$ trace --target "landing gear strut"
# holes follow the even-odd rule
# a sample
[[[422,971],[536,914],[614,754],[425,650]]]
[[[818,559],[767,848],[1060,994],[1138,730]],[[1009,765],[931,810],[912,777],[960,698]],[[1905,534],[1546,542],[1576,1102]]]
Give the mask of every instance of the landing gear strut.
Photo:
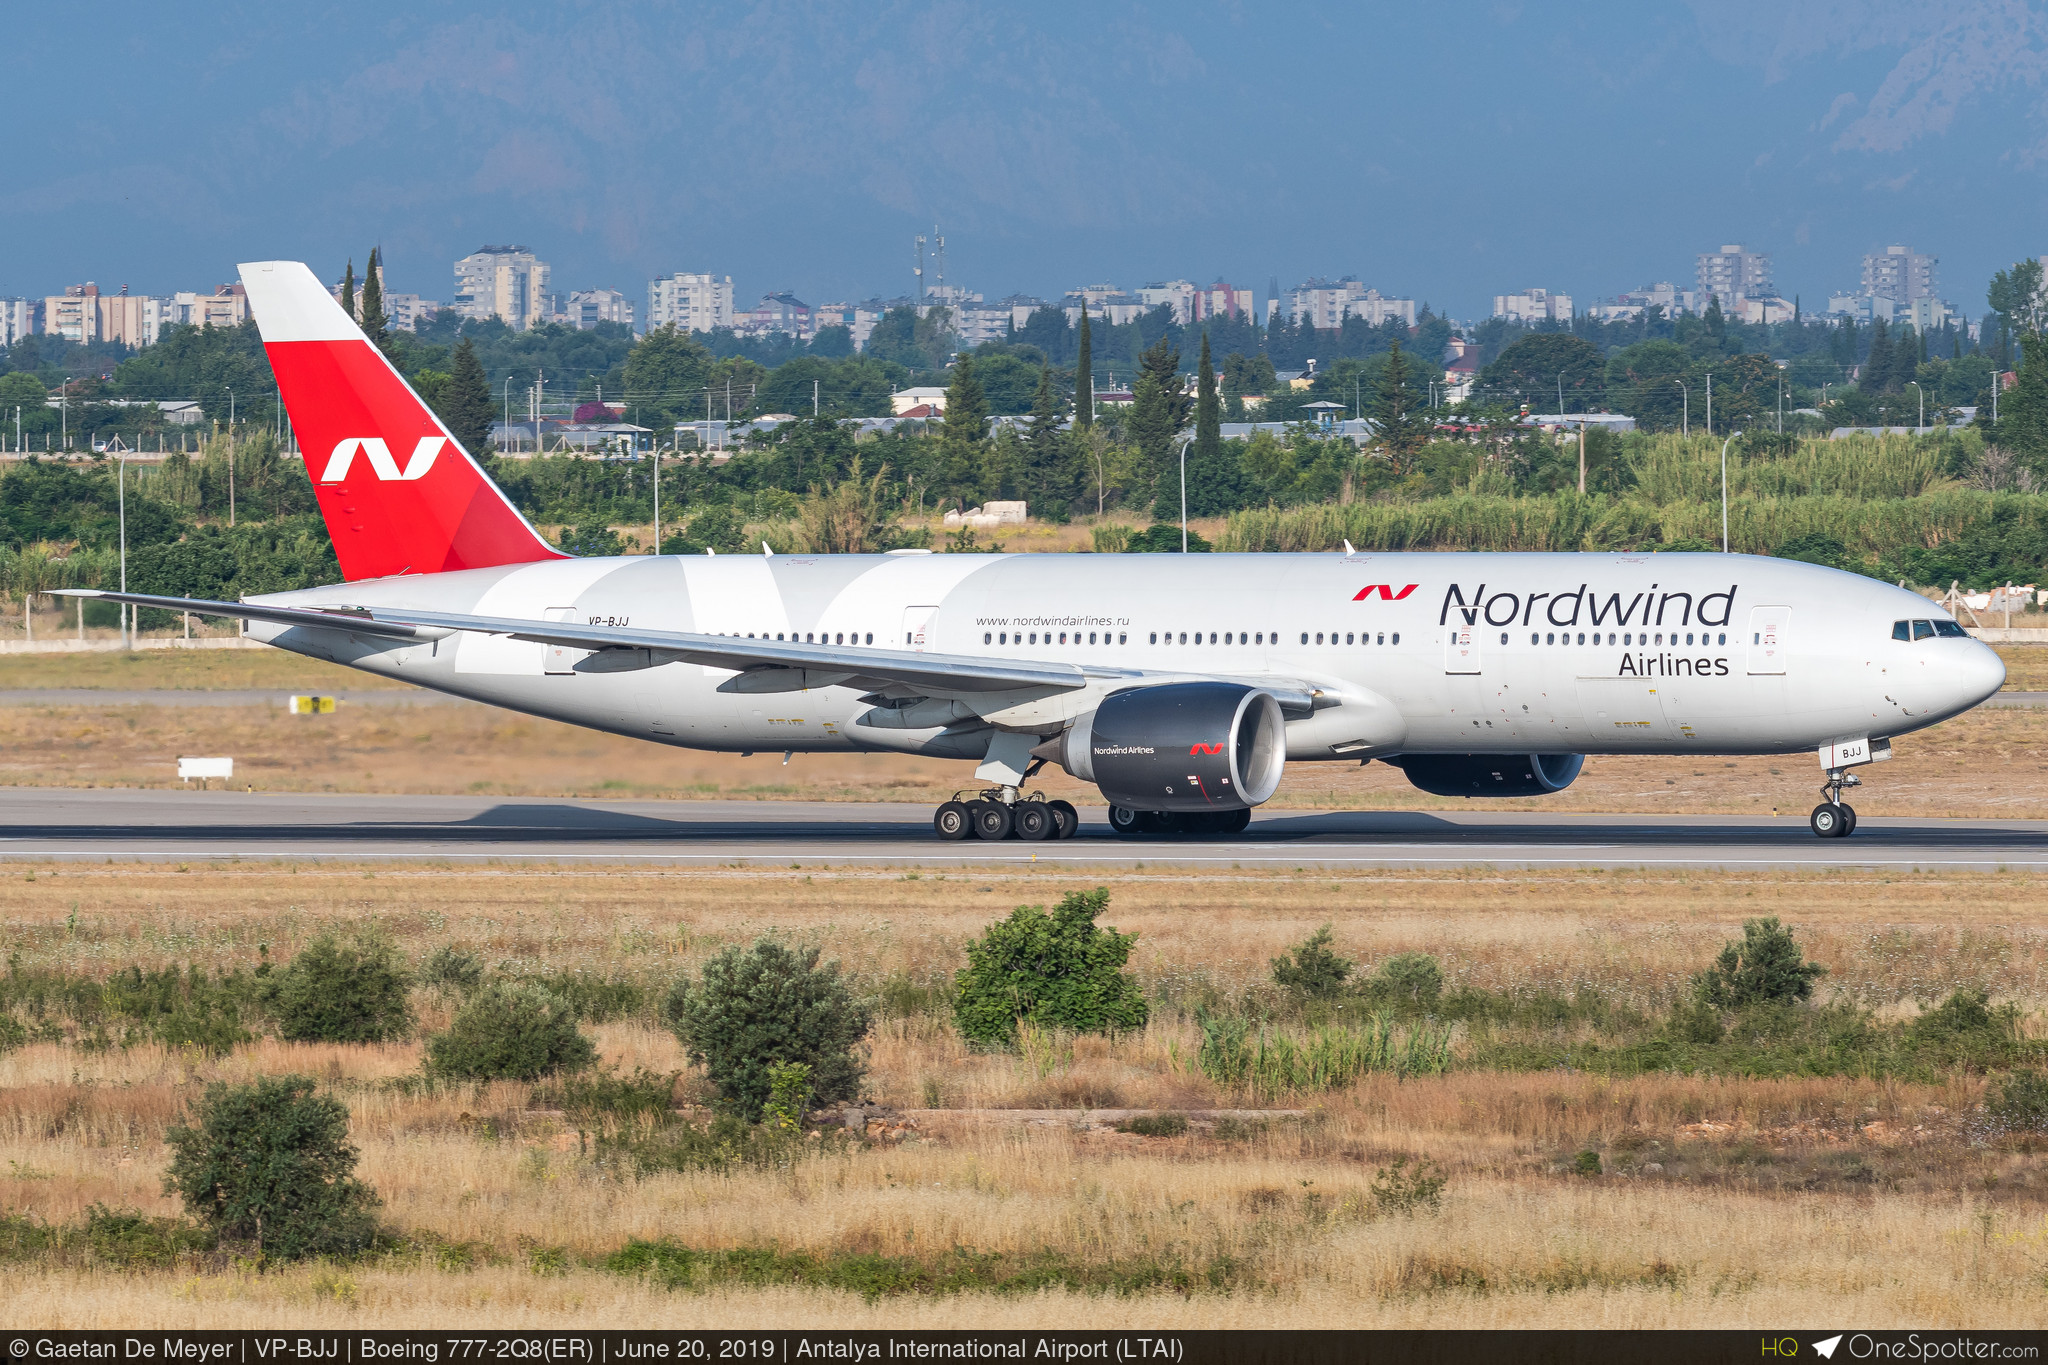
[[[1013,837],[1032,842],[1071,838],[1078,832],[1078,811],[1065,800],[1047,800],[1041,792],[1024,792],[1016,787],[997,787],[961,791],[934,812],[934,830],[943,840],[957,841],[972,837],[998,842]]]
[[[1861,785],[1860,778],[1846,769],[1827,769],[1827,778],[1821,790],[1824,801],[1810,813],[1809,824],[1816,836],[1824,838],[1846,837],[1856,829],[1857,817],[1854,808],[1841,800],[1843,789]]]

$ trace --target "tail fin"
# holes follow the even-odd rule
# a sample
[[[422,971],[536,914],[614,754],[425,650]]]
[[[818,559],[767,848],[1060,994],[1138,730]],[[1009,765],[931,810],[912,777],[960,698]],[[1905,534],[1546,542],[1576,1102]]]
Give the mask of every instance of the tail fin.
[[[302,262],[245,263],[239,270],[346,580],[514,564],[566,557],[545,542]]]

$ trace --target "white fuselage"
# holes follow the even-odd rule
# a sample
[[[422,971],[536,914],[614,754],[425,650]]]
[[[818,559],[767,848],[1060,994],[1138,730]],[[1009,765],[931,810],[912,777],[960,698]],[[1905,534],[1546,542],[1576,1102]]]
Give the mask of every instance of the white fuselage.
[[[1317,710],[1288,724],[1288,758],[1298,761],[1419,753],[1772,753],[1916,731],[1975,705],[2004,683],[1997,654],[1970,638],[1893,639],[1895,621],[1949,620],[1923,597],[1863,577],[1790,561],[1714,554],[1340,554],[712,556],[585,559],[387,579],[264,597],[265,603],[362,605],[842,644],[980,658],[1050,660],[1104,669],[1105,679],[1081,693],[1008,693],[974,702],[986,744],[986,727],[1050,734],[1113,688],[1194,677],[1274,681],[1317,693]],[[589,671],[585,653],[474,632],[407,644],[252,623],[249,634],[372,672],[553,719],[675,745],[712,750],[888,750],[979,757],[942,724],[892,729],[865,722],[876,699],[855,686],[756,695],[720,689],[734,671],[681,661]]]

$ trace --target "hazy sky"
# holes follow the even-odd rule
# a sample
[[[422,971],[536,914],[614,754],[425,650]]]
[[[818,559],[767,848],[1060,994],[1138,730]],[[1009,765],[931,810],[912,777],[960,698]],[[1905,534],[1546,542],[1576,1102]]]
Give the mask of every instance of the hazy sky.
[[[1583,0],[1570,4],[1385,5],[809,3],[513,3],[488,11],[438,3],[130,3],[26,6],[10,15],[11,65],[34,89],[10,101],[0,213],[0,294],[42,294],[85,279],[154,294],[221,283],[242,259],[301,257],[326,276],[382,242],[392,289],[447,299],[453,259],[483,243],[525,243],[554,265],[556,288],[613,287],[642,302],[650,274],[681,269],[731,273],[741,303],[784,287],[813,302],[909,291],[913,234],[938,225],[948,239],[948,278],[990,296],[1179,277],[1253,286],[1342,273],[1464,316],[1484,314],[1494,293],[1541,284],[1589,300],[1663,278],[1690,284],[1695,252],[1736,241],[1773,252],[1780,286],[1812,303],[1855,283],[1861,252],[1894,241],[1940,256],[1943,293],[1975,315],[1993,269],[2048,248],[2048,8],[2018,0]]]

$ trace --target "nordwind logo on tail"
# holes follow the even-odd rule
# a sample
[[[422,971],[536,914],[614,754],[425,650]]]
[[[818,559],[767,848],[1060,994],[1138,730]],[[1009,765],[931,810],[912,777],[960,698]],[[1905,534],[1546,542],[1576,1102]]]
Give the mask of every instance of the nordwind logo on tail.
[[[319,479],[323,483],[338,482],[347,477],[358,453],[366,454],[376,478],[385,481],[417,481],[430,471],[448,438],[441,436],[426,436],[419,439],[404,469],[400,469],[384,440],[374,437],[363,438],[355,437],[345,438],[336,444]]]

